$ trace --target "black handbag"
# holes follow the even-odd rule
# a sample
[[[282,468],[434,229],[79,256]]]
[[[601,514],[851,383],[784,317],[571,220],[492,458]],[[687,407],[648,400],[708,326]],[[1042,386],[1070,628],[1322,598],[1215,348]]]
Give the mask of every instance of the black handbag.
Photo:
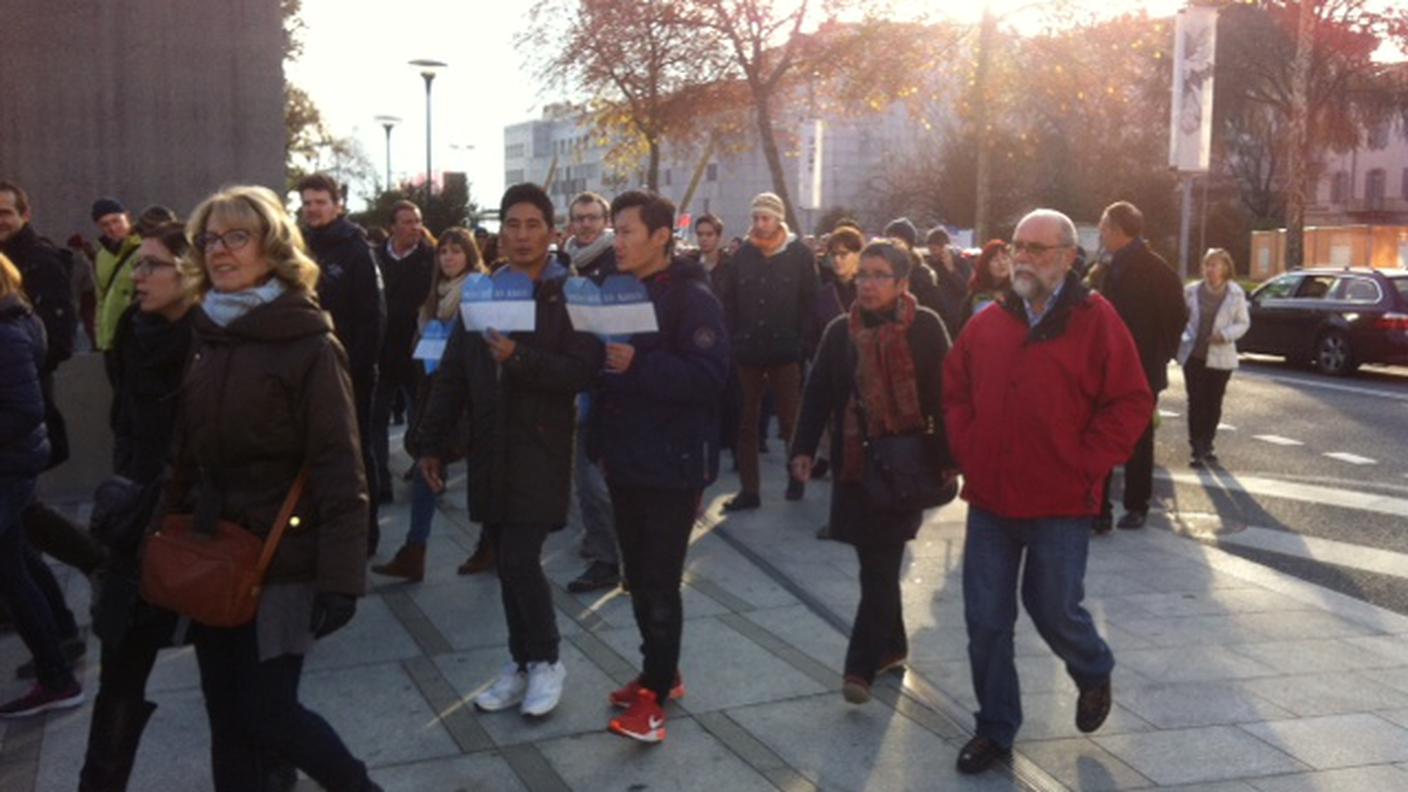
[[[917,511],[938,507],[953,501],[958,492],[956,479],[945,482],[941,477],[940,466],[935,458],[935,440],[932,429],[918,433],[871,438],[868,433],[868,416],[855,377],[859,376],[858,365],[851,383],[866,461],[862,484],[867,501],[875,508],[896,511]]]

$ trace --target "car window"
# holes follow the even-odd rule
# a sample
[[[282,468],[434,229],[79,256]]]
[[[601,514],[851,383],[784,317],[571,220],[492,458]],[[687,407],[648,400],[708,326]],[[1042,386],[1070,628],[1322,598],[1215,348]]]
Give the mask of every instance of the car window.
[[[1370,278],[1360,277],[1341,277],[1335,287],[1334,299],[1357,304],[1377,304],[1382,297],[1382,293],[1377,283]]]
[[[1403,301],[1408,302],[1408,277],[1394,277],[1389,280],[1397,290]]]
[[[1326,275],[1306,277],[1294,295],[1296,299],[1325,299],[1334,285],[1335,277]]]
[[[1265,285],[1257,294],[1259,299],[1275,299],[1288,298],[1294,294],[1298,285],[1302,279],[1302,275],[1284,275]]]

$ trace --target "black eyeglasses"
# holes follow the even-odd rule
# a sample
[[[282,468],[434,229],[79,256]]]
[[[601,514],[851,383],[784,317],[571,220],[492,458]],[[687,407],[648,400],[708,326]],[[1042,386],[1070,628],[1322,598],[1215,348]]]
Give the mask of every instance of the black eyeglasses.
[[[166,261],[149,257],[144,257],[137,261],[133,268],[133,274],[152,274],[164,268],[174,268],[178,265],[173,261]]]
[[[195,243],[200,249],[208,253],[212,251],[217,243],[223,244],[227,251],[236,251],[248,245],[254,235],[249,231],[241,229],[235,229],[222,234],[207,231],[196,238]]]
[[[1065,248],[1073,247],[1073,245],[1065,244],[1048,245],[1040,243],[1033,242],[1013,241],[1008,247],[1010,253],[1014,255],[1026,252],[1036,256],[1041,256],[1050,251]]]
[[[590,214],[586,215],[572,215],[570,219],[573,222],[592,222],[604,220],[604,215],[598,214]]]

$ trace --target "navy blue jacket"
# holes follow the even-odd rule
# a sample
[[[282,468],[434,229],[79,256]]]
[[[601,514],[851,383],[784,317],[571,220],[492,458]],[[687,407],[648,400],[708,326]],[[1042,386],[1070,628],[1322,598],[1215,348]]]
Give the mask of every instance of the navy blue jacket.
[[[17,295],[10,294],[0,300],[0,476],[35,477],[47,466],[50,450],[45,423],[45,403],[40,383],[40,372],[44,365],[46,352],[45,333],[41,321]]]
[[[602,374],[591,421],[589,455],[601,463],[608,482],[622,486],[701,491],[715,480],[718,470],[720,426],[719,412],[731,363],[729,338],[721,305],[712,292],[708,275],[700,265],[677,258],[668,268],[644,281],[656,311],[659,332],[634,335],[630,342],[636,349],[631,365],[623,374]]]

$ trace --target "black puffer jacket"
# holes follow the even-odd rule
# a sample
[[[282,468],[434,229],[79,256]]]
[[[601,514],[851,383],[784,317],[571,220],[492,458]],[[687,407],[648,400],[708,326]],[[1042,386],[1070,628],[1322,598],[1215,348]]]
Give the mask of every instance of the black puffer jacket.
[[[371,389],[375,382],[378,360],[386,327],[386,311],[380,275],[363,229],[343,217],[319,229],[303,229],[306,242],[321,271],[317,287],[317,301],[331,316],[337,337],[346,352],[360,416],[370,410]]]
[[[268,534],[289,488],[303,467],[309,471],[307,490],[296,511],[300,524],[289,528],[275,556],[267,579],[272,583],[314,581],[319,591],[356,595],[364,593],[369,504],[345,353],[333,334],[330,319],[309,293],[293,288],[272,302],[254,309],[221,328],[201,310],[193,318],[197,348],[183,385],[174,444],[176,461],[166,491],[170,510],[193,512],[200,497],[215,497],[220,517],[237,523],[261,537]]]
[[[52,373],[58,365],[72,355],[77,326],[76,304],[71,284],[70,259],[66,253],[35,232],[32,225],[27,224],[3,244],[0,249],[19,269],[23,278],[23,288],[34,313],[44,324],[48,346],[42,374]]]
[[[603,345],[593,336],[573,331],[562,290],[567,270],[554,262],[550,275],[535,285],[536,330],[510,333],[518,349],[502,366],[496,363],[481,333],[466,331],[462,322],[456,322],[435,377],[424,416],[417,429],[417,448],[422,456],[447,459],[454,454],[456,426],[463,411],[469,411],[469,435],[467,439],[469,519],[483,524],[528,523],[560,527],[567,519],[576,418],[575,395],[589,386],[603,366]]]
[[[0,476],[35,477],[47,466],[50,452],[45,423],[45,405],[40,382],[40,373],[45,355],[44,327],[33,312],[17,295],[12,294],[0,299]]]
[[[398,260],[393,258],[385,246],[376,248],[376,257],[384,289],[386,312],[385,335],[380,354],[378,376],[385,381],[409,386],[415,379],[415,366],[412,359],[413,346],[417,329],[417,318],[431,287],[432,275],[436,265],[434,248],[423,240],[410,254]]]
[[[812,317],[818,285],[817,263],[814,254],[799,240],[794,239],[780,251],[768,258],[752,241],[747,242],[732,259],[724,275],[720,297],[730,332],[734,357],[740,366],[758,367],[800,362],[804,359],[808,328]]]

